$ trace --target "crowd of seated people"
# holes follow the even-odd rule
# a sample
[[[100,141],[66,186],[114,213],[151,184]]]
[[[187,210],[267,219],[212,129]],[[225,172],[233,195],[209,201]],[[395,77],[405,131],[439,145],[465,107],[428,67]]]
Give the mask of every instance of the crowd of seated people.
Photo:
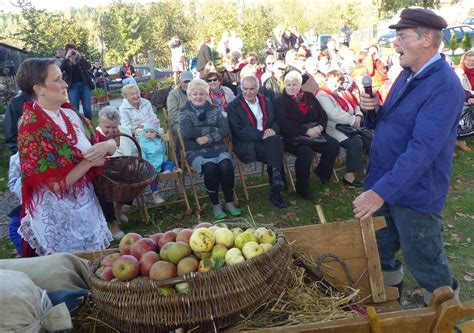
[[[315,31],[300,35],[296,29],[275,30],[274,48],[269,47],[260,67],[257,53],[249,53],[244,58],[239,50],[227,51],[222,54],[221,68],[211,61],[201,63],[200,79],[194,78],[192,72],[181,71],[178,83],[167,98],[168,128],[175,138],[180,130],[185,142],[184,148],[186,152],[185,158],[203,178],[215,219],[241,215],[241,210],[234,205],[234,165],[232,152],[243,163],[259,161],[266,164],[270,186],[268,199],[275,207],[284,208],[288,206],[282,193],[288,189],[287,176],[283,167],[285,152],[295,157],[296,193],[305,200],[313,200],[317,194],[311,192],[311,168],[316,154],[321,155],[313,170],[319,183],[326,184],[330,181],[338,156],[345,157],[345,168],[342,185],[352,187],[362,187],[366,157],[370,152],[371,137],[341,129],[340,125],[357,130],[364,126],[367,111],[360,108],[359,91],[363,90],[362,79],[367,76],[371,77],[373,90],[383,104],[394,81],[402,69],[396,58],[384,56],[376,44],[358,51],[330,40],[325,51],[314,49]],[[123,102],[118,110],[108,107],[100,112],[97,130],[103,140],[118,132],[130,134],[143,144],[158,150],[149,155],[157,172],[161,172],[167,161],[167,154],[159,137],[163,131],[154,108],[149,101],[140,96],[140,90],[133,79],[133,67],[124,61],[124,72],[131,80],[122,87]],[[82,181],[81,188],[90,186],[87,176],[95,166],[100,166],[104,154],[115,156],[133,154],[132,143],[123,138],[101,144],[91,138],[88,142],[101,148],[99,153],[88,152],[90,145],[72,148],[79,154],[81,150],[87,161],[74,161],[70,167],[75,163],[88,165],[72,182]],[[118,223],[128,221],[122,210],[122,203],[101,203],[105,214],[99,214],[101,223],[95,226],[101,236],[90,245],[95,248],[106,246],[111,239],[123,236]],[[466,105],[474,105],[474,52],[470,51],[464,54],[456,71],[466,91]],[[17,137],[16,122],[21,113],[17,102],[7,106],[5,140],[15,148]],[[60,63],[50,62],[45,65],[44,72],[53,75],[61,73]],[[40,254],[49,254],[55,251],[50,244],[35,244],[33,250]],[[42,96],[28,87],[34,99],[28,106],[34,113]],[[471,151],[462,137],[458,139],[457,146],[464,151]],[[73,109],[74,105],[62,106],[59,102],[54,105],[59,111]],[[224,194],[225,206],[221,208],[218,195],[219,187]],[[226,136],[231,139],[233,152],[223,143]],[[31,246],[23,244],[24,253],[32,253]],[[33,237],[26,228],[26,223],[22,231],[25,237]],[[152,198],[158,203],[164,200],[156,193]],[[79,120],[66,113],[62,117],[70,117],[73,122]],[[70,183],[65,171],[63,182]],[[103,226],[108,223],[111,235]],[[42,207],[30,207],[31,212]],[[29,196],[35,195],[33,187]]]

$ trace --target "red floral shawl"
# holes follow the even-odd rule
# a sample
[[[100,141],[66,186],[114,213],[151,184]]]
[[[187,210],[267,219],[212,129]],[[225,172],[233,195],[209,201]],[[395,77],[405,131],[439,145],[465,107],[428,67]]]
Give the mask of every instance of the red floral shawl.
[[[67,193],[77,193],[90,183],[95,176],[101,173],[102,169],[96,167],[92,168],[74,184],[70,188],[66,188],[66,176],[83,158],[81,151],[75,147],[78,140],[70,120],[61,109],[60,112],[66,124],[69,133],[64,133],[60,128],[45,112],[36,102],[29,102],[24,104],[23,118],[19,130],[18,143],[22,181],[22,197],[23,209],[27,208],[29,212],[33,215],[34,207],[41,202],[41,198],[37,202],[33,202],[33,191],[45,188],[52,192],[56,192],[59,197],[63,197]],[[105,140],[104,136],[94,130],[90,121],[82,116],[82,120],[87,131],[90,135],[91,144]],[[73,109],[68,102],[61,107]],[[55,184],[59,185],[59,190],[54,190]]]

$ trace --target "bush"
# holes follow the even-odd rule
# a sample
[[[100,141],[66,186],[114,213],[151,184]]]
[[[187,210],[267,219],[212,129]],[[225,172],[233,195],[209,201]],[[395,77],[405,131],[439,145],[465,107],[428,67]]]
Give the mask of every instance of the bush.
[[[454,53],[454,51],[458,48],[457,37],[455,33],[452,33],[451,36],[449,43],[449,48],[452,52],[453,55]]]
[[[466,52],[471,49],[472,45],[471,40],[471,38],[469,34],[465,33],[461,42],[461,48]]]

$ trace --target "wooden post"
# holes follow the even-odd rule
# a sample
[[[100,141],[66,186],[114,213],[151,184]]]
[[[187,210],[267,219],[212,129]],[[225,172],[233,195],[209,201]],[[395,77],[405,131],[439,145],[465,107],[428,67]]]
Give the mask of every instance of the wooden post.
[[[155,70],[154,55],[153,51],[149,50],[148,51],[148,65],[150,72],[150,77],[151,79],[155,79],[156,78],[155,74]]]
[[[376,240],[374,226],[372,217],[368,218],[359,220],[364,248],[367,260],[367,268],[369,275],[369,280],[374,303],[379,303],[387,301],[379,256]]]
[[[324,212],[321,205],[317,204],[316,206],[315,204],[315,208],[321,224],[325,224],[327,222],[325,217]]]

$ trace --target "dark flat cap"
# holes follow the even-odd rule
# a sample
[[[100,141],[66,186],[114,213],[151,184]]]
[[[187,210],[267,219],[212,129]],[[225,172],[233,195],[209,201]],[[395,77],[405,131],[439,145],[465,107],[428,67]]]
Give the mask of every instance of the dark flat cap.
[[[447,23],[444,18],[436,14],[432,11],[427,9],[419,8],[407,8],[402,11],[400,15],[400,19],[398,23],[389,26],[390,29],[398,29],[409,28],[424,27],[433,29],[440,30],[447,27]]]

